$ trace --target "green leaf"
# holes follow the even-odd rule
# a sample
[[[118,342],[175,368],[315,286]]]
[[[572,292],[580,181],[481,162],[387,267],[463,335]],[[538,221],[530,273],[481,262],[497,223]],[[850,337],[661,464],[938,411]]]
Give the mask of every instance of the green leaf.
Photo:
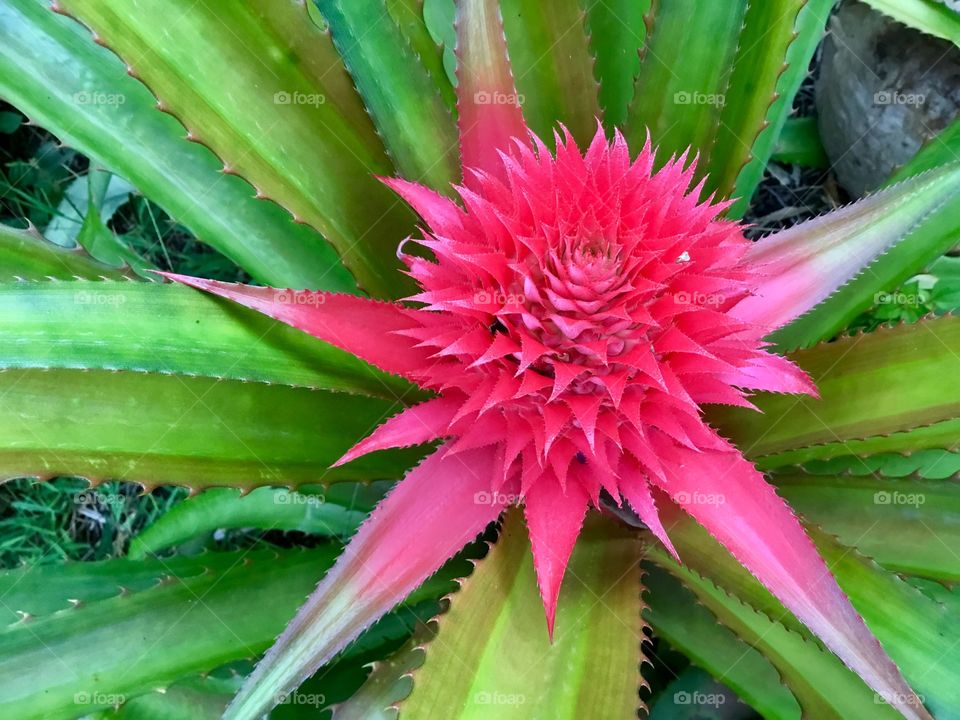
[[[694,595],[677,580],[664,570],[651,565],[645,565],[644,581],[647,587],[645,598],[649,604],[643,615],[649,622],[657,637],[667,640],[670,644],[731,688],[761,715],[769,720],[797,720],[800,710],[794,695],[782,684],[777,670],[759,650],[739,638],[727,627],[718,623],[717,617],[699,602]]]
[[[772,155],[772,160],[779,162],[820,169],[828,167],[829,162],[819,136],[816,117],[798,117],[787,119],[784,125]]]
[[[396,705],[409,696],[413,685],[413,675],[423,664],[426,652],[425,645],[436,638],[438,624],[436,618],[416,628],[409,642],[397,652],[375,664],[365,683],[345,702],[335,707],[334,715],[337,720],[397,720],[398,712]]]
[[[893,433],[889,435],[878,435],[862,440],[844,440],[816,445],[812,445],[763,457],[755,462],[762,469],[773,469],[796,465],[803,465],[810,462],[844,457],[865,459],[874,455],[902,453],[907,455],[926,450],[944,450],[955,451],[960,449],[960,419],[952,419],[917,428],[906,432]]]
[[[151,264],[135,252],[109,228],[106,224],[119,208],[128,201],[137,190],[126,181],[100,168],[92,168],[89,172],[73,181],[66,191],[55,216],[44,232],[45,237],[52,242],[69,247],[79,245],[100,261],[115,265],[127,265],[139,275],[149,277],[146,271],[151,268]]]
[[[74,718],[168,686],[181,678],[210,671],[228,662],[256,656],[270,644],[325,570],[333,564],[340,547],[331,545],[307,551],[247,551],[141,561],[119,560],[34,567],[0,573],[0,589],[8,606],[32,611],[40,605],[47,611],[3,629],[0,639],[0,703],[7,714],[20,720]],[[450,580],[445,574],[421,587],[396,613],[385,618],[345,653],[346,658],[395,644],[410,634],[406,618],[417,618],[424,600],[449,591]]]
[[[104,717],[96,720],[218,720],[229,700],[239,687],[243,677],[235,674],[224,677],[208,675],[187,678],[179,680],[162,691],[151,692],[131,698],[116,711],[104,711]]]
[[[138,275],[147,276],[152,265],[132,249],[107,226],[107,222],[121,205],[128,201],[135,190],[129,183],[101,169],[96,169],[86,175],[88,196],[86,214],[76,241],[94,257],[104,262],[129,265]]]
[[[650,709],[650,720],[753,720],[757,715],[750,706],[740,701],[730,689],[713,679],[707,672],[691,665],[684,670],[657,695]]]
[[[960,385],[943,381],[960,371],[960,318],[945,317],[931,321],[879,330],[871,334],[842,338],[834,342],[792,353],[788,356],[809,373],[819,389],[821,398],[765,394],[754,399],[761,413],[735,408],[725,408],[712,414],[713,418],[746,455],[760,460],[763,467],[779,466],[788,461],[795,464],[809,460],[784,452],[819,445],[848,443],[847,454],[858,454],[864,450],[848,444],[853,441],[896,433],[955,419],[960,415]]]
[[[148,563],[155,572],[160,569],[167,579],[143,589],[124,594],[114,583],[111,596],[91,601],[78,596],[79,606],[12,626],[0,635],[0,703],[11,718],[72,718],[171,683],[184,675],[210,670],[226,662],[260,653],[272,640],[325,568],[332,564],[338,551],[333,547],[281,555],[267,552],[204,555],[201,572],[195,559],[172,558],[162,565]],[[0,581],[15,588],[18,578],[37,572],[47,580],[42,593],[58,593],[59,565],[4,573]],[[113,573],[122,578],[135,563],[120,560],[90,565],[95,576],[106,583]]]
[[[847,545],[855,546],[888,570],[945,581],[960,581],[960,555],[955,551],[960,545],[960,484],[944,481],[902,480],[789,474],[772,478],[781,494],[799,512]]]
[[[866,3],[874,9],[903,24],[930,35],[944,39],[960,46],[960,13],[943,3],[935,0],[865,0]]]
[[[640,617],[640,575],[636,560],[637,546],[625,531],[596,516],[589,519],[573,553],[559,607],[554,643],[548,639],[524,525],[518,511],[508,515],[501,537],[450,601],[450,607],[435,629],[427,628],[404,655],[377,669],[359,695],[338,710],[337,719],[389,717],[383,712],[401,697],[395,684],[399,671],[414,671],[412,692],[399,705],[399,718],[521,718],[525,720],[593,717],[629,719],[635,717],[639,700],[637,693],[644,627]],[[426,646],[424,660],[416,645],[435,634],[436,638]]]
[[[882,703],[868,687],[837,658],[803,637],[789,630],[777,621],[778,615],[768,616],[726,592],[690,568],[674,564],[669,571],[692,591],[700,603],[747,644],[759,651],[777,669],[784,684],[792,691],[803,711],[803,717],[839,720],[862,717],[895,719],[901,717],[893,708]],[[662,581],[659,588],[652,583],[658,572],[653,570],[651,581],[653,593],[671,585]],[[684,601],[674,585],[670,602],[679,604]],[[777,710],[785,713],[779,717],[797,717],[781,705]],[[720,679],[729,680],[723,673]]]
[[[0,477],[74,475],[88,478],[128,480],[152,487],[161,484],[179,484],[197,488],[220,485],[247,489],[263,485],[291,485],[332,482],[345,479],[396,479],[422,455],[422,449],[378,453],[330,471],[328,466],[397,409],[386,400],[323,391],[209,378],[122,372],[61,370],[10,370],[0,373],[0,393],[5,398],[0,408]]]
[[[181,581],[204,574],[212,558],[228,557],[228,554],[216,555],[208,553],[189,557],[184,556],[165,560],[153,559],[136,562],[121,560],[43,564],[0,572],[0,591],[5,601],[0,607],[0,626],[5,630],[24,621],[24,616],[34,619],[65,615],[80,604],[90,606],[96,602],[150,589],[160,584],[164,577],[175,574]],[[76,498],[83,501],[88,490]]]
[[[725,105],[735,57],[748,4],[746,0],[715,2],[711,0],[670,0],[653,4],[634,97],[627,120],[628,138],[635,152],[641,147],[649,129],[653,144],[661,149],[661,161],[690,147],[702,157],[701,171],[709,169],[706,162],[718,130],[721,113]],[[709,42],[689,40],[709,37]]]
[[[930,300],[936,312],[951,312],[960,309],[960,257],[945,256],[934,262],[928,269],[928,274],[932,279],[934,284],[930,292]]]
[[[828,564],[866,621],[936,718],[960,718],[960,645],[956,644],[954,630],[957,614],[960,610],[960,598],[934,600],[893,574],[882,570],[875,563],[819,532],[811,533]]]
[[[706,170],[709,174],[708,189],[715,189],[723,196],[731,194],[738,199],[728,212],[731,217],[740,217],[744,213],[769,161],[784,124],[792,109],[793,100],[808,70],[809,64],[822,37],[835,0],[767,0],[763,2],[752,2],[747,10],[720,120],[720,126]]]
[[[0,134],[11,134],[17,131],[23,123],[23,118],[18,112],[0,111]]]
[[[362,288],[375,295],[397,297],[413,287],[397,270],[396,246],[414,227],[413,215],[374,175],[393,175],[392,165],[330,39],[309,18],[304,4],[293,0],[258,0],[226,6],[210,2],[180,3],[172,10],[167,0],[58,0],[58,6],[82,20],[125,60],[168,110],[235,172],[252,183],[262,193],[320,231],[335,248]],[[170,42],[169,26],[174,25],[178,42]]]
[[[128,268],[113,267],[96,260],[81,248],[65,248],[48,241],[33,227],[21,230],[0,224],[0,267],[3,273],[1,280],[42,280],[46,279],[71,280],[76,278],[94,280],[102,278],[115,280],[134,279]]]
[[[873,218],[867,223],[860,219],[861,228],[853,226],[846,231],[863,235],[884,231],[884,226],[901,235],[901,239],[860,273],[813,309],[771,335],[772,339],[782,348],[804,347],[833,337],[869,308],[882,302],[884,297],[954,247],[960,234],[960,194],[957,190],[958,165],[955,161],[948,165],[938,165],[926,175],[916,176],[915,183],[928,185],[922,192],[906,183],[883,192],[901,192],[903,196],[896,210]],[[819,231],[829,230],[832,222],[827,215]],[[865,212],[871,199],[860,200],[860,206]],[[922,160],[911,166],[920,167],[928,161]],[[918,298],[908,298],[914,306],[918,305]],[[839,226],[831,231],[843,232]]]
[[[221,528],[243,528],[248,527],[270,530],[296,531],[324,536],[342,538],[350,535],[366,517],[366,513],[326,501],[322,495],[291,492],[285,489],[259,488],[244,496],[233,488],[213,488],[173,507],[146,530],[132,539],[128,556],[134,559],[139,559]]]
[[[85,217],[91,208],[96,211],[102,221],[106,223],[136,190],[132,185],[123,179],[100,168],[94,168],[89,172],[78,177],[68,186],[53,218],[44,230],[44,236],[50,241],[66,247],[75,245],[78,237],[81,233]]]
[[[643,16],[650,10],[650,0],[586,0],[590,50],[595,59],[595,74],[599,82],[599,103],[602,109],[605,127],[609,130],[615,127],[622,128],[626,122],[628,108],[634,96],[634,87],[640,67],[640,52],[645,43],[646,29]]]
[[[889,185],[937,167],[956,162],[960,151],[960,119],[957,119],[927,142],[913,158],[893,175],[887,183]]]
[[[444,57],[444,49],[431,33],[427,24],[426,7],[429,0],[386,0],[386,7],[428,72],[434,84],[439,90],[446,106],[454,111],[456,103],[453,74],[446,71]]]
[[[442,192],[449,191],[451,183],[459,181],[459,150],[457,129],[452,113],[437,89],[436,82],[416,55],[394,19],[386,10],[385,0],[319,0],[318,5],[329,26],[332,37],[400,173],[408,179],[426,184]]]
[[[51,13],[47,4],[34,0],[11,0],[0,5],[0,94],[65,142],[129,180],[204,241],[230,258],[259,280],[273,285],[347,291],[357,288],[329,245],[313,230],[291,222],[287,213],[272,203],[256,201],[249,183],[221,173],[221,163],[205,148],[183,141],[184,128],[174,119],[155,110],[153,97],[139,82],[127,76],[123,63],[110,52],[93,44],[88,32],[71,20]],[[156,27],[167,27],[163,20]]]
[[[457,60],[455,55],[456,41],[455,17],[456,11],[455,0],[422,0],[422,10],[424,22],[431,37],[442,49],[442,60],[445,72],[452,87],[457,85],[456,71]]]
[[[552,144],[553,132],[561,122],[566,126],[581,145],[587,143],[596,132],[599,114],[598,86],[593,74],[593,64],[585,31],[585,15],[579,0],[554,0],[546,13],[540,0],[501,0],[500,5],[512,68],[525,119],[530,128],[545,141]]]
[[[808,531],[831,571],[869,627],[936,718],[957,718],[960,706],[960,645],[949,640],[960,604],[960,598],[935,600],[823,532],[808,526]],[[791,632],[807,638],[809,633],[770,593],[702,528],[676,508],[662,508],[669,519],[670,535],[684,564],[682,568],[660,545],[650,546],[647,556],[687,584],[712,611],[719,612],[721,598],[731,592],[755,616],[775,619]],[[746,627],[747,616],[735,620],[743,627],[728,625],[750,643],[756,642],[757,629]],[[829,691],[828,701],[847,703],[853,696],[850,692]],[[785,659],[794,662],[803,655],[799,648],[786,653]],[[872,694],[855,675],[849,675],[866,690],[868,699]],[[827,678],[820,678],[815,684],[826,687]],[[763,653],[776,664],[773,651]],[[840,718],[859,717],[854,714],[840,714]],[[802,662],[800,668],[812,666],[812,662]],[[728,618],[717,616],[727,625]]]
[[[400,378],[382,373],[354,356],[256,312],[174,284],[100,282],[92,283],[40,283],[0,284],[0,369],[38,368],[129,370],[272,383],[359,393],[395,401],[402,398],[412,401],[422,394]]]
[[[816,475],[834,475],[841,474],[855,476],[874,475],[887,478],[901,478],[912,475],[916,478],[933,479],[947,479],[960,472],[960,454],[942,449],[927,449],[904,455],[893,453],[883,453],[864,457],[852,456],[841,456],[829,459],[812,461],[804,465],[804,471]]]

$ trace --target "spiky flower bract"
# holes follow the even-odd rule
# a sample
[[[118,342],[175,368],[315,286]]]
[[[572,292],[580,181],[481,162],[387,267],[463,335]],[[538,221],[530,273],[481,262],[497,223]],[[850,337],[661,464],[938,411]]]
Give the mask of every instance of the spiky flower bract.
[[[423,291],[407,299],[424,306],[407,314],[412,327],[397,331],[423,353],[423,361],[409,377],[440,396],[397,416],[346,456],[349,460],[365,452],[417,440],[449,438],[444,455],[482,447],[495,458],[488,490],[524,503],[550,626],[564,565],[589,503],[599,507],[602,490],[617,502],[624,500],[669,544],[654,510],[650,486],[666,484],[666,470],[682,464],[682,449],[711,454],[732,452],[728,444],[703,422],[701,406],[708,403],[747,405],[744,388],[814,393],[811,382],[789,361],[764,351],[765,328],[745,322],[726,312],[751,293],[757,272],[744,258],[750,245],[737,224],[718,218],[725,205],[699,201],[701,187],[690,188],[695,166],[673,158],[655,173],[655,156],[648,143],[633,162],[619,132],[609,144],[600,129],[584,155],[569,135],[556,137],[556,156],[535,136],[530,145],[518,140],[503,158],[504,179],[472,169],[476,190],[457,187],[463,205],[407,182],[388,181],[424,218],[428,226],[419,242],[432,251],[433,260],[404,254],[409,271]]]

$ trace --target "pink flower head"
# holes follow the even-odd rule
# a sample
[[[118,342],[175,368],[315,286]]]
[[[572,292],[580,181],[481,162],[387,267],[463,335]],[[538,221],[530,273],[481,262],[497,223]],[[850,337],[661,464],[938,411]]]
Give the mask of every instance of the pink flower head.
[[[457,201],[404,179],[384,180],[426,221],[418,242],[430,256],[400,255],[421,290],[404,303],[382,303],[354,296],[304,292],[304,302],[279,302],[275,290],[169,276],[257,309],[434,392],[434,398],[396,414],[346,453],[338,464],[377,450],[443,440],[439,448],[409,473],[379,505],[260,666],[232,707],[258,708],[254,687],[294,687],[405,596],[512,504],[523,505],[551,636],[563,574],[589,505],[626,502],[676,557],[655,502],[673,502],[693,516],[829,647],[884,697],[903,698],[898,706],[907,717],[929,717],[842,592],[794,515],[753,466],[702,419],[705,404],[747,405],[750,390],[817,394],[810,380],[795,365],[765,349],[764,335],[808,310],[894,241],[887,235],[865,233],[855,248],[841,247],[843,233],[830,233],[821,247],[797,241],[794,230],[751,244],[738,224],[720,217],[729,203],[701,199],[702,183],[692,188],[695,162],[671,158],[658,170],[649,140],[634,159],[619,132],[609,143],[600,128],[585,153],[566,132],[555,137],[555,153],[528,131],[517,104],[472,104],[470,97],[516,97],[495,6],[483,0],[463,0],[459,27],[461,66],[484,68],[479,74],[461,73],[458,91],[464,182]],[[281,659],[293,653],[305,658],[297,665]]]
[[[451,438],[441,452],[448,455],[482,447],[494,457],[488,492],[517,499],[524,504],[551,630],[563,570],[589,503],[599,507],[602,490],[627,503],[669,544],[653,508],[650,486],[667,484],[667,468],[680,469],[686,451],[711,454],[733,451],[702,419],[701,406],[708,403],[748,405],[743,388],[814,393],[812,383],[791,362],[763,350],[766,329],[743,321],[727,312],[754,289],[756,272],[744,258],[750,246],[736,223],[717,218],[726,205],[698,201],[700,187],[689,190],[695,167],[674,159],[654,173],[654,155],[648,144],[633,161],[620,133],[609,145],[600,128],[585,155],[569,135],[556,138],[556,156],[535,136],[532,148],[519,140],[502,156],[503,179],[470,167],[476,189],[457,188],[463,205],[401,180],[386,181],[421,213],[428,226],[419,242],[432,251],[433,259],[402,256],[423,291],[408,299],[424,306],[406,313],[412,326],[396,332],[424,352],[424,361],[408,376],[440,397],[400,414],[348,453],[344,459],[416,439]]]

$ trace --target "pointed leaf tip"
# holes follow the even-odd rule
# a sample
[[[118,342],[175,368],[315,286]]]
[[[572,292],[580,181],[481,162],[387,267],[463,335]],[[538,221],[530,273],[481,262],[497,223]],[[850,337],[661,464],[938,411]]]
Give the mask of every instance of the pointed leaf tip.
[[[449,456],[439,450],[407,474],[384,499],[358,531],[335,564],[259,664],[222,717],[226,720],[254,720],[270,710],[281,696],[295,688],[419,586],[445,562],[498,518],[505,505],[492,499],[489,492],[495,464],[495,452],[489,447]]]
[[[544,605],[548,634],[552,643],[558,597],[569,559],[581,529],[589,502],[588,494],[575,482],[568,483],[564,491],[554,477],[548,475],[538,479],[526,493],[524,511],[531,543],[538,584]]]
[[[763,238],[752,245],[746,260],[767,274],[752,296],[745,298],[731,310],[731,314],[743,320],[773,329],[779,328],[806,313],[857,275],[960,193],[960,163],[954,163],[927,172],[876,193],[846,207]]]
[[[756,469],[736,452],[698,453],[666,441],[656,443],[659,455],[673,458],[666,466],[667,482],[657,482],[673,501],[701,524],[788,609],[852,670],[883,698],[890,698],[904,717],[919,720],[931,720],[929,715],[894,663],[858,614],[791,510]]]
[[[527,139],[528,132],[521,108],[522,98],[517,92],[511,70],[498,0],[457,0],[457,32],[458,84],[457,89],[462,168],[464,168],[464,181],[470,188],[476,181],[466,169],[480,170],[502,179],[506,177],[505,169],[497,151],[509,152],[511,140],[515,138]]]
[[[444,396],[432,399],[407,409],[392,417],[377,428],[374,432],[358,443],[334,463],[331,467],[338,467],[366,454],[380,450],[417,445],[432,441],[444,435],[462,402],[456,398]]]
[[[414,380],[425,367],[431,366],[428,350],[414,347],[414,341],[398,333],[418,326],[410,313],[398,304],[376,301],[354,295],[263,287],[229,283],[165,272],[157,272],[163,277],[219,296],[245,306],[305,332],[346,351],[387,372]]]

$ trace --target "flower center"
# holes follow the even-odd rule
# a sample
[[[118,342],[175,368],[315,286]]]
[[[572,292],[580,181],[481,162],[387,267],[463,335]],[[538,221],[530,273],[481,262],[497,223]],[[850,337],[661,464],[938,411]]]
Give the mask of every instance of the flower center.
[[[632,375],[632,368],[616,361],[641,343],[649,343],[647,328],[635,321],[629,311],[636,295],[623,266],[623,253],[619,244],[598,236],[563,239],[544,259],[541,265],[528,265],[516,280],[524,289],[521,306],[505,314],[508,326],[515,324],[517,340],[527,333],[550,350],[530,366],[532,370],[551,377],[556,377],[558,364],[579,366],[590,372],[579,375],[568,387],[571,392],[581,394],[600,392],[604,388],[599,378],[624,368]]]

